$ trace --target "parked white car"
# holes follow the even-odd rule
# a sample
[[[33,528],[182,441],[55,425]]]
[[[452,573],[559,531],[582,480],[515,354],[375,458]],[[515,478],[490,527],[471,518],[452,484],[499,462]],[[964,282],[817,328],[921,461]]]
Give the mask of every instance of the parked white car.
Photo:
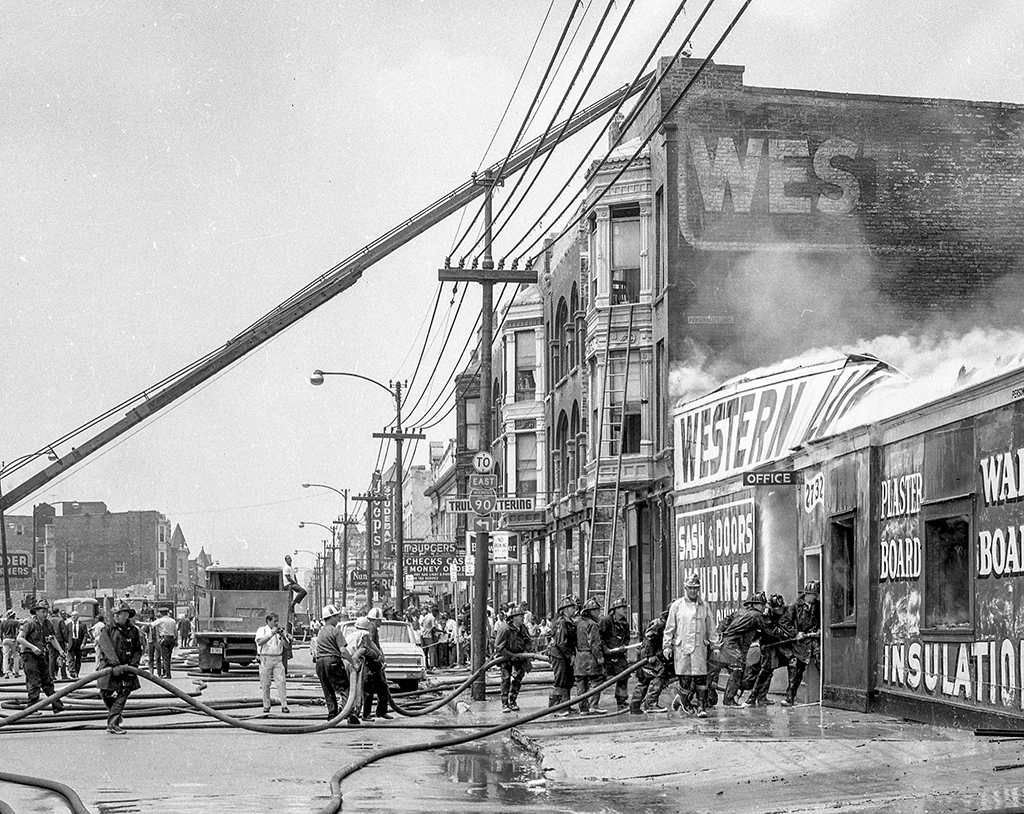
[[[415,643],[414,631],[409,623],[402,621],[380,620],[375,622],[378,629],[381,648],[383,652],[388,680],[397,684],[400,691],[409,691],[416,690],[426,674],[426,663],[422,648]],[[343,622],[342,631],[347,639],[351,638],[355,629],[353,619]]]

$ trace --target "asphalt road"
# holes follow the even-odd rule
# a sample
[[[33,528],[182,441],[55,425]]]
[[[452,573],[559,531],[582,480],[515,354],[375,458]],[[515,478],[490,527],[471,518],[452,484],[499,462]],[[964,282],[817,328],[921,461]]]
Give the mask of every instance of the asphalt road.
[[[526,814],[668,814],[672,812],[816,812],[830,810],[935,814],[1024,806],[1024,768],[995,772],[994,767],[1024,762],[1018,742],[990,742],[965,732],[816,707],[789,710],[778,708],[715,711],[710,719],[698,720],[675,714],[565,720],[548,719],[469,745],[383,759],[344,781],[345,812],[522,812]],[[354,759],[379,748],[428,741],[509,720],[496,699],[479,704],[454,704],[424,719],[392,721],[301,736],[268,735],[227,728],[193,713],[136,717],[142,698],[133,698],[126,721],[128,736],[108,735],[100,722],[73,723],[47,712],[28,728],[0,729],[0,770],[58,780],[76,789],[90,812],[165,814],[254,812],[318,812],[329,799],[329,776]],[[235,715],[263,719],[254,675],[211,683],[201,692],[204,702],[232,699]],[[289,681],[291,716],[272,715],[276,720],[320,722],[325,711],[312,678]],[[0,797],[19,814],[68,810],[51,795],[0,782]],[[519,699],[525,713],[545,704],[546,691],[527,687]],[[0,698],[15,698],[20,688],[0,685]],[[181,675],[174,682],[184,689],[195,689],[191,678]]]

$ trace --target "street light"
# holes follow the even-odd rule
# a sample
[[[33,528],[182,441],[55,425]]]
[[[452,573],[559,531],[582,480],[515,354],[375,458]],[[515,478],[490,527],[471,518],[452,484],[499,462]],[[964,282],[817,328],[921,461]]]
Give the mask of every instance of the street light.
[[[326,376],[343,376],[361,379],[377,386],[389,393],[394,398],[396,410],[395,432],[372,433],[374,438],[394,439],[396,445],[395,486],[394,504],[392,508],[395,522],[396,552],[396,569],[395,573],[396,591],[396,609],[400,614],[404,609],[404,534],[402,442],[406,439],[424,439],[426,435],[419,433],[407,433],[402,431],[402,381],[389,382],[389,386],[369,377],[354,373],[325,371],[317,369],[313,371],[309,381],[316,386],[322,385]]]
[[[343,533],[342,550],[342,568],[343,572],[342,593],[342,604],[344,608],[347,605],[348,559],[348,526],[354,522],[348,515],[349,489],[338,489],[332,486],[321,483],[303,483],[301,487],[305,488],[316,487],[328,489],[344,497]]]
[[[330,527],[320,523],[309,521],[299,521],[299,528],[303,528],[308,525],[313,526],[317,526],[330,532],[332,536],[330,550],[331,548],[331,585],[330,594],[331,604],[334,604],[335,597],[336,575],[336,526],[332,525]],[[325,551],[327,547],[325,541]]]

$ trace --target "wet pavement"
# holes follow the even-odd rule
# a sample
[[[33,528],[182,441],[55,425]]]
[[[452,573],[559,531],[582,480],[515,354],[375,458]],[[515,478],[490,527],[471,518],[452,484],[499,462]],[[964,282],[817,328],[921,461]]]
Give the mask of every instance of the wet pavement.
[[[703,721],[676,714],[541,720],[483,742],[387,758],[364,769],[344,782],[345,812],[522,812],[526,814],[618,814],[688,812],[844,811],[937,814],[1024,805],[1024,768],[994,773],[995,765],[1023,762],[1024,741],[994,743],[964,732],[815,707],[788,709],[717,710]],[[474,727],[508,721],[497,700],[454,705],[417,721],[400,720],[303,736],[273,736],[202,724],[201,716],[185,713],[143,718],[130,714],[142,701],[130,701],[127,737],[108,736],[100,723],[81,723],[69,730],[54,725],[65,720],[47,713],[33,729],[0,730],[0,770],[45,777],[71,785],[94,814],[194,814],[272,811],[278,814],[317,812],[329,801],[329,777],[342,766],[384,747],[439,740]],[[208,684],[201,700],[237,703],[236,715],[262,719],[256,677],[250,674]],[[291,715],[278,720],[318,722],[324,715],[317,684],[310,678],[289,680]],[[54,796],[0,782],[0,797],[19,813],[67,811]],[[546,704],[546,690],[527,685],[519,700],[525,714]],[[190,677],[174,680],[183,689],[195,689]]]

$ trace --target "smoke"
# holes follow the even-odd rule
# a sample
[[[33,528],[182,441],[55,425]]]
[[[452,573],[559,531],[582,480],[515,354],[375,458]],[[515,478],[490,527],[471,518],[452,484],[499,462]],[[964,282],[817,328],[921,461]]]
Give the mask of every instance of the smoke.
[[[904,373],[905,377],[895,378],[872,391],[847,414],[836,429],[840,431],[874,421],[909,410],[1024,366],[1024,330],[976,327],[960,335],[952,332],[920,336],[881,336],[862,344],[860,350],[848,348],[850,352],[869,352]]]
[[[754,252],[735,262],[721,261],[709,267],[701,279],[689,281],[689,314],[730,315],[729,330],[714,335],[687,325],[687,336],[677,344],[681,357],[669,371],[669,389],[674,400],[685,402],[706,394],[730,380],[751,378],[853,354],[872,354],[906,375],[874,391],[845,417],[842,428],[849,428],[912,408],[1024,365],[1024,303],[1024,291],[1017,268],[993,282],[990,277],[967,278],[959,290],[937,291],[930,268],[894,266],[891,260],[872,261],[867,253],[852,248],[848,253],[810,253],[786,250]]]

